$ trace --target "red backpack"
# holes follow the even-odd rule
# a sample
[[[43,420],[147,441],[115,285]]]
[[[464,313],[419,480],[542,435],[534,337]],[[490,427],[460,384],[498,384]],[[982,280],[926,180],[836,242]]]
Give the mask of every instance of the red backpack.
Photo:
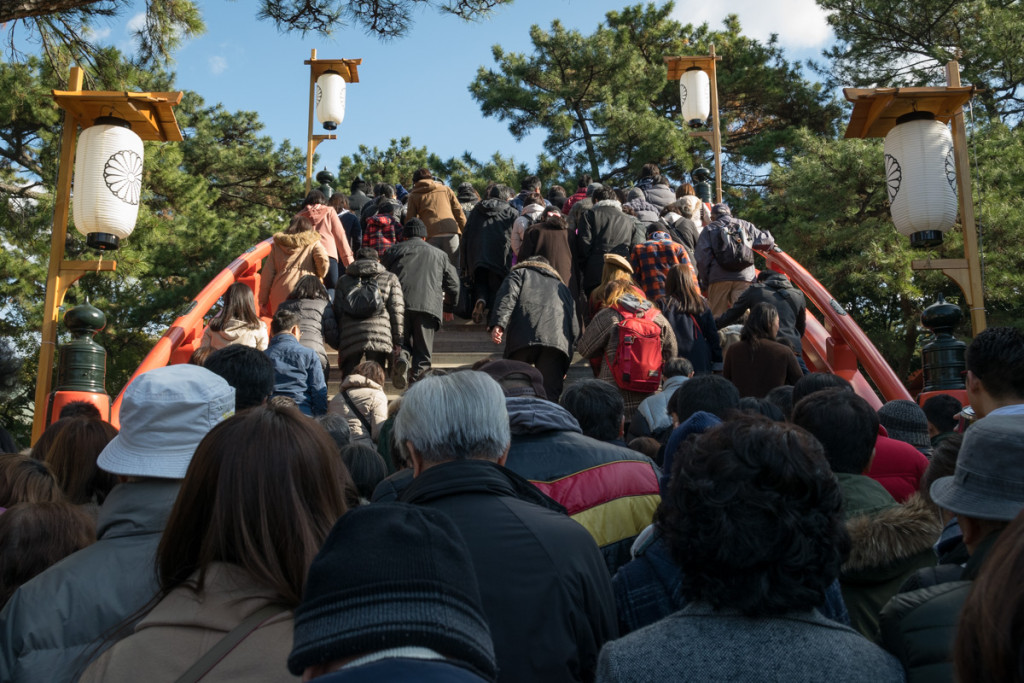
[[[635,314],[617,307],[613,307],[622,319],[616,325],[618,333],[618,341],[615,361],[610,363],[610,370],[618,386],[622,389],[640,393],[654,393],[659,389],[661,381],[662,360],[661,327],[653,320],[656,310],[652,308]]]

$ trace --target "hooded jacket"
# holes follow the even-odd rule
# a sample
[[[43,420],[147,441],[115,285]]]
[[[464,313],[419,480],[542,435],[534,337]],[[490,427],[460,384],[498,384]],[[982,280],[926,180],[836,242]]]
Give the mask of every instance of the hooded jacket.
[[[676,390],[690,378],[682,375],[665,378],[661,390],[642,401],[630,424],[629,437],[634,438],[644,436],[653,436],[671,429],[673,425],[671,416],[667,412],[668,403]]]
[[[576,419],[562,407],[549,401],[533,397],[506,397],[512,437],[506,467],[529,480],[540,490],[564,506],[572,517],[587,529],[600,547],[610,574],[629,560],[629,549],[638,534],[649,524],[660,501],[656,468],[652,460],[635,451],[584,436]]]
[[[743,291],[731,307],[720,315],[715,322],[719,329],[740,321],[744,313],[758,303],[769,303],[778,311],[779,321],[779,329],[778,336],[786,340],[798,356],[802,354],[802,345],[801,340],[806,328],[806,307],[804,294],[793,285],[783,273],[772,272],[761,281],[753,283]]]
[[[492,462],[473,459],[440,463],[423,470],[400,495],[401,501],[433,508],[447,513],[465,538],[479,581],[482,605],[491,629],[501,683],[593,681],[599,648],[616,635],[615,610],[610,578],[598,548],[586,530],[564,514],[564,509],[520,476]]]
[[[328,256],[323,247],[318,233],[313,230],[294,234],[278,233],[273,236],[273,244],[270,253],[264,262],[260,276],[259,302],[273,315],[280,303],[286,299],[300,279],[306,275],[313,275],[321,280],[326,274],[329,266]]]
[[[443,314],[443,301],[446,293],[457,299],[460,284],[457,271],[444,252],[429,244],[420,237],[412,237],[386,250],[381,259],[382,265],[396,275],[401,285],[406,310],[430,314],[440,321]]]
[[[208,326],[204,329],[201,342],[201,347],[208,347],[217,350],[233,344],[238,344],[255,348],[259,350],[266,350],[269,339],[266,325],[261,322],[257,327],[251,327],[239,320],[232,319],[227,321],[220,331],[216,331]]]
[[[712,238],[715,233],[734,225],[744,232],[755,247],[771,248],[775,245],[773,237],[769,232],[760,230],[751,223],[728,215],[720,217],[705,227],[698,239],[695,252],[699,285],[706,290],[713,283],[723,281],[739,281],[752,282],[755,278],[756,270],[753,265],[739,271],[729,271],[720,267],[715,259]]]
[[[495,307],[490,316],[489,327],[499,326],[507,332],[504,353],[506,358],[516,351],[532,346],[539,346],[557,349],[571,359],[575,340],[579,335],[579,327],[572,295],[554,268],[549,265],[538,262],[524,262],[515,266],[502,284],[497,294]]]
[[[377,441],[381,426],[387,419],[388,399],[381,385],[359,374],[354,373],[345,377],[340,386],[338,393],[330,402],[328,412],[341,415],[348,421],[352,442],[370,446]],[[345,399],[345,394],[363,417],[362,421],[353,411],[351,406]],[[368,432],[365,426],[364,421],[371,426]]]
[[[618,324],[623,318],[614,307],[608,307],[597,312],[577,342],[577,352],[585,358],[601,356],[603,360],[598,378],[610,383],[622,394],[624,400],[625,418],[629,423],[641,401],[651,395],[619,388],[610,369],[616,357],[618,345]],[[654,308],[653,321],[661,327],[662,358],[664,362],[676,356],[676,346],[675,335],[664,316]],[[651,302],[643,300],[632,294],[627,294],[620,299],[617,305],[631,312],[653,310]]]
[[[511,231],[518,214],[507,202],[496,198],[480,201],[470,215],[465,227],[460,248],[460,258],[462,269],[471,276],[477,268],[485,268],[503,276],[507,274],[512,267],[513,255],[511,244]]]
[[[584,292],[588,293],[600,284],[605,254],[612,253],[628,258],[631,248],[645,240],[643,226],[621,211],[621,204],[613,200],[603,200],[598,202],[589,210],[584,213],[578,224],[576,258]]]
[[[652,183],[649,187],[643,188],[646,201],[655,206],[659,212],[669,205],[676,201],[675,193],[668,184]]]
[[[95,656],[114,643],[102,641],[111,630],[139,613],[156,594],[158,589],[155,556],[165,525],[180,488],[180,480],[145,480],[116,486],[101,505],[97,526],[97,542],[69,556],[22,585],[12,596],[0,614],[0,679],[6,683],[47,683],[76,680],[90,655]]]
[[[80,680],[84,683],[128,683],[143,679],[153,683],[173,683],[222,638],[254,612],[281,601],[275,593],[259,584],[243,568],[216,561],[207,569],[203,591],[198,593],[185,585],[175,588],[144,617],[133,634],[118,642],[90,667]],[[213,666],[203,678],[204,683],[243,681],[262,682],[299,680],[289,675],[284,665],[292,646],[293,612],[283,607],[278,614],[270,616]]]
[[[851,552],[841,570],[840,579],[844,599],[850,614],[852,626],[876,643],[879,638],[879,615],[883,607],[897,592],[901,584],[917,569],[935,565],[936,559],[932,547],[941,532],[941,523],[935,510],[917,495],[904,505],[896,504],[877,483],[864,476],[838,474],[838,478],[843,492],[846,527],[851,539]],[[853,484],[874,484],[871,488]]]
[[[416,182],[408,198],[406,220],[415,217],[421,219],[427,227],[428,239],[443,234],[458,234],[466,224],[466,219],[459,201],[454,192],[444,184],[431,179],[423,179]]]
[[[315,204],[304,207],[298,214],[308,217],[313,222],[315,231],[320,235],[320,243],[329,258],[337,260],[343,267],[349,265],[353,259],[351,248],[344,228],[334,208],[325,204]]]
[[[511,236],[511,242],[513,251],[516,255],[520,250],[522,245],[525,232],[539,219],[545,207],[535,204],[532,204],[522,207],[519,217],[514,221]]]
[[[362,354],[366,351],[389,353],[402,342],[404,319],[404,301],[402,289],[397,277],[386,270],[379,262],[369,259],[361,259],[352,263],[338,282],[334,302],[334,311],[339,327],[339,358],[343,360],[352,355]],[[344,313],[341,305],[347,291],[359,284],[359,278],[375,278],[385,309],[367,318],[355,318]]]

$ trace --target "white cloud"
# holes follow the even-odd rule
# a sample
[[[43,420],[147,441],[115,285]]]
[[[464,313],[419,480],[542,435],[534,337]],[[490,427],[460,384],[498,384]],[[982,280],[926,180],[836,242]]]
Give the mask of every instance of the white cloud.
[[[111,33],[111,29],[108,27],[101,28],[89,27],[88,26],[82,28],[83,37],[91,41],[101,41],[109,37]]]
[[[139,13],[130,18],[126,27],[128,31],[133,33],[141,30],[145,27],[146,17],[146,13]]]
[[[213,56],[209,58],[208,62],[211,74],[218,75],[224,72],[228,67],[227,60],[221,56]]]
[[[776,0],[770,3],[763,0],[725,0],[717,3],[702,2],[698,3],[677,4],[673,14],[674,18],[683,22],[697,25],[707,22],[712,29],[720,29],[722,20],[729,14],[737,14],[744,34],[765,42],[772,33],[776,33],[782,46],[789,49],[805,49],[824,48],[832,39],[832,32],[826,21],[826,12],[818,7],[814,0]]]

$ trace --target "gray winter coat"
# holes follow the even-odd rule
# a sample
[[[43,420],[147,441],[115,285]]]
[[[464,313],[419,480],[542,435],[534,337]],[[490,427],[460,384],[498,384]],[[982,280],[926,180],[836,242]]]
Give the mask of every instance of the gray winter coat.
[[[353,262],[338,281],[334,302],[334,311],[339,327],[339,358],[343,360],[352,355],[361,354],[366,351],[385,353],[390,353],[396,345],[401,345],[404,320],[404,301],[402,289],[397,277],[388,271],[376,260],[362,259]],[[367,318],[355,318],[344,313],[341,306],[347,291],[357,285],[360,277],[375,277],[385,309]]]
[[[491,315],[490,326],[500,326],[506,332],[505,357],[522,348],[537,346],[559,349],[571,359],[575,340],[580,334],[572,295],[554,268],[549,265],[538,262],[524,262],[515,266],[510,274],[504,281],[497,295],[495,308]]]
[[[72,681],[84,670],[88,654],[95,657],[116,641],[112,638],[102,641],[109,631],[140,611],[158,592],[155,555],[165,524],[178,493],[180,482],[175,480],[147,480],[116,485],[100,508],[97,529],[98,541],[59,562],[20,587],[13,595],[0,614],[0,680],[9,683]]]
[[[451,294],[453,298],[458,297],[459,283],[457,270],[450,262],[446,253],[428,243],[420,237],[414,237],[390,247],[382,256],[382,265],[397,276],[402,288],[404,302],[406,310],[427,313],[440,320],[443,314],[443,302],[445,293]]]
[[[649,187],[645,188],[645,195],[646,201],[658,207],[659,212],[676,200],[675,193],[669,185],[654,184]]]
[[[830,620],[815,610],[762,618],[746,617],[734,610],[715,611],[706,603],[694,602],[666,618],[605,645],[600,654],[596,681],[600,683],[646,683],[650,681],[786,681],[792,683],[828,682],[833,683],[902,683],[905,674],[897,660],[850,628]]]
[[[755,278],[756,271],[753,265],[739,271],[729,271],[720,267],[715,259],[712,240],[712,236],[718,231],[722,230],[729,224],[738,224],[752,241],[754,246],[759,247],[770,248],[775,245],[773,237],[769,232],[760,230],[749,222],[730,216],[722,216],[710,224],[701,232],[697,242],[696,249],[697,274],[700,285],[705,289],[712,283],[723,281],[741,281],[752,282]]]
[[[322,366],[326,367],[328,363],[325,344],[337,350],[339,341],[339,333],[336,318],[330,302],[325,299],[290,299],[285,301],[279,306],[278,310],[293,310],[299,313],[301,317],[299,324],[301,335],[300,344],[316,352],[320,360]]]

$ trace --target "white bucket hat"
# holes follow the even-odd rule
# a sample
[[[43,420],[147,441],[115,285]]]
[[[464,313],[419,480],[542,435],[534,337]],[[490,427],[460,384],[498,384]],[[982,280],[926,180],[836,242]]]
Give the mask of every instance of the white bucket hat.
[[[96,464],[103,470],[117,475],[183,479],[198,443],[214,426],[234,413],[235,391],[223,378],[199,366],[180,364],[154,369],[139,376],[125,391],[120,414],[120,432],[100,453]]]

